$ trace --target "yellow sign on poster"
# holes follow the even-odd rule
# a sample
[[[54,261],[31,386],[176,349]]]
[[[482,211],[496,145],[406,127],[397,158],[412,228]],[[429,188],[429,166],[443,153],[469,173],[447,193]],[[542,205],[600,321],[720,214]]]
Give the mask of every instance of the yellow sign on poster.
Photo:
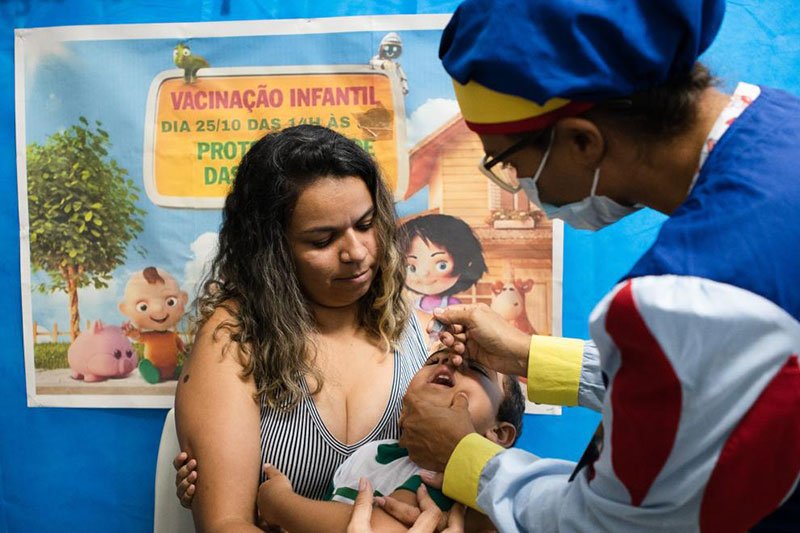
[[[303,124],[314,124],[329,127],[352,139],[376,159],[389,186],[399,199],[406,190],[408,179],[408,160],[405,144],[405,114],[399,78],[391,71],[375,70],[368,65],[322,66],[201,69],[197,80],[187,84],[180,70],[164,72],[153,81],[148,98],[144,151],[144,182],[147,193],[153,203],[161,206],[199,208],[220,208],[233,181],[240,159],[253,143],[269,132]]]

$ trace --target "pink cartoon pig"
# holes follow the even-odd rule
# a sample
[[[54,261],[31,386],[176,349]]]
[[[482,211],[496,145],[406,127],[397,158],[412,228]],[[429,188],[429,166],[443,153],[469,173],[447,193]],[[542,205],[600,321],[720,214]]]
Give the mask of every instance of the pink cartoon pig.
[[[68,348],[68,359],[72,379],[82,379],[87,382],[101,381],[110,378],[119,378],[127,376],[137,367],[138,357],[131,343],[119,327],[106,325],[97,319],[88,331],[82,332]]]

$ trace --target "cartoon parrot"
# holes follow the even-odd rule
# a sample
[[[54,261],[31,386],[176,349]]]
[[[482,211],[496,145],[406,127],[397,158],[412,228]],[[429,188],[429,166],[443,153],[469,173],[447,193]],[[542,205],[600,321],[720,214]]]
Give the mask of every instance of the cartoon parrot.
[[[180,43],[173,49],[173,59],[176,66],[184,70],[184,81],[188,84],[193,83],[197,81],[197,73],[200,68],[205,68],[210,66],[208,62],[201,56],[192,54],[188,45]]]

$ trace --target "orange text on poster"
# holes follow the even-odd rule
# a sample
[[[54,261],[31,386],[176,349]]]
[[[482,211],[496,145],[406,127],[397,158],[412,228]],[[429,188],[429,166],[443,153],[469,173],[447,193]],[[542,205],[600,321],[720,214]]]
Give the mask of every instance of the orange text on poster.
[[[241,157],[255,141],[267,133],[302,124],[315,124],[331,128],[354,140],[377,160],[389,185],[393,190],[397,179],[397,145],[391,79],[378,73],[283,74],[205,77],[201,77],[193,84],[186,84],[182,78],[169,78],[163,81],[158,90],[153,139],[153,182],[158,196],[178,198],[221,198],[225,196],[232,182]]]

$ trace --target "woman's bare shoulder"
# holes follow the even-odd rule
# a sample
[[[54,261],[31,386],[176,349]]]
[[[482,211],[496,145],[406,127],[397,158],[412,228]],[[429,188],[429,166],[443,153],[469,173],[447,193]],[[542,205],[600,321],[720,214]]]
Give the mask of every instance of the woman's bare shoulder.
[[[240,409],[256,407],[255,396],[257,388],[253,376],[244,372],[243,360],[241,346],[233,337],[237,322],[230,310],[220,307],[203,323],[197,332],[191,351],[184,364],[177,388],[175,405],[179,421],[185,420],[181,415],[188,413],[201,414],[205,417],[219,410],[229,417],[233,406],[238,405]]]
[[[257,388],[252,375],[244,371],[245,356],[240,345],[235,339],[238,321],[229,308],[219,307],[206,319],[197,332],[190,353],[185,362],[176,393],[176,405],[187,398],[197,397],[200,404],[204,404],[213,396],[220,394],[253,398]]]
[[[189,360],[190,364],[222,364],[234,362],[241,367],[241,345],[234,339],[239,329],[239,320],[236,314],[237,308],[232,305],[217,306],[214,311],[201,325],[196,332]]]

